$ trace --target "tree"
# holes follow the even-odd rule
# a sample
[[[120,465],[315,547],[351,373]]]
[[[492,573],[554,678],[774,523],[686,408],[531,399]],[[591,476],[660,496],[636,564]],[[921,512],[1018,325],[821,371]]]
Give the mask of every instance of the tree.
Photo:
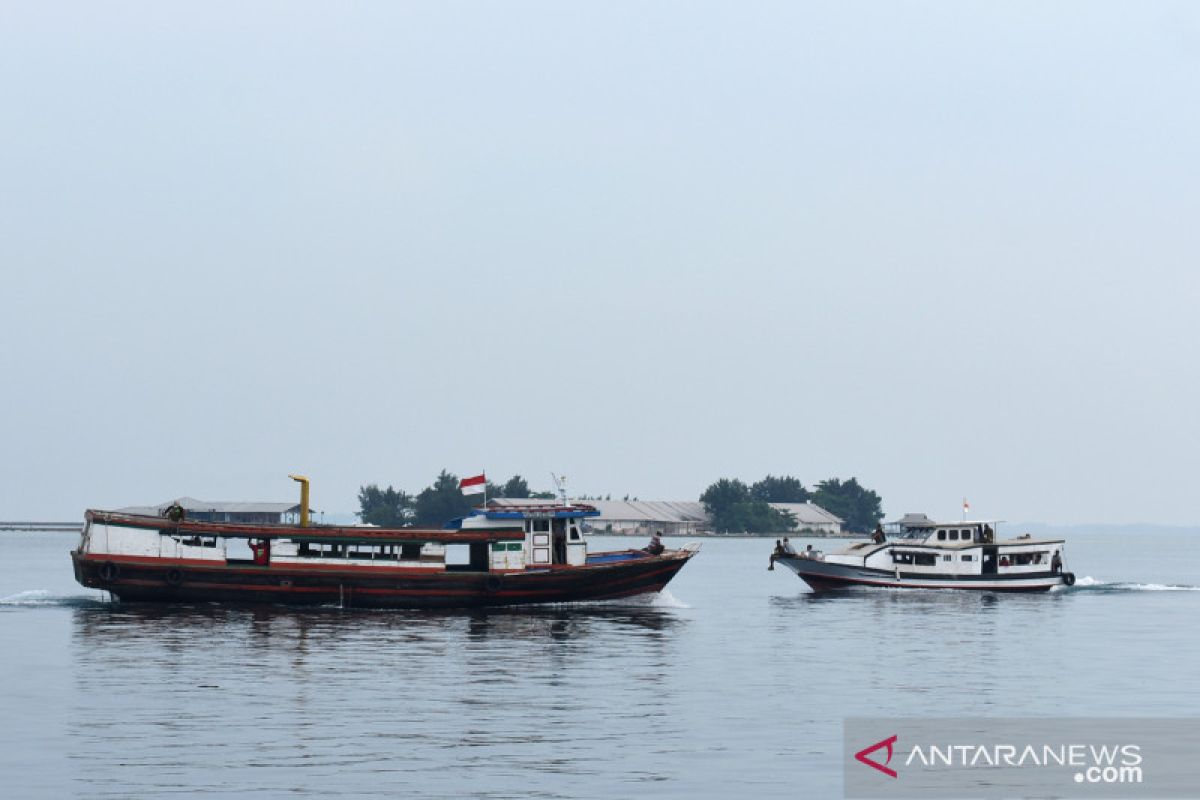
[[[360,510],[357,514],[363,522],[390,528],[410,526],[413,522],[414,498],[402,490],[398,490],[389,485],[386,489],[381,489],[375,484],[360,487],[359,496]]]
[[[424,527],[440,527],[452,520],[467,515],[471,509],[471,503],[462,493],[459,488],[459,477],[443,469],[439,474],[432,485],[424,489],[415,498],[415,524]]]
[[[813,502],[841,518],[847,531],[859,533],[868,533],[882,520],[881,499],[878,494],[861,486],[853,476],[844,482],[836,478],[821,481],[813,494]]]
[[[526,481],[519,475],[514,475],[502,486],[503,497],[512,498],[527,498],[532,496],[530,489]]]
[[[700,497],[700,501],[704,504],[706,511],[711,515],[715,517],[723,513],[736,504],[748,502],[752,499],[749,490],[743,482],[737,479],[727,479],[723,478],[708,487]]]
[[[713,528],[720,532],[765,532],[788,531],[795,528],[795,518],[790,514],[771,508],[765,500],[755,499],[746,485],[738,479],[721,479],[707,488],[700,498],[712,520]]]
[[[799,480],[791,476],[776,477],[769,475],[751,486],[750,493],[754,499],[772,503],[805,503],[811,498],[811,493],[803,486]]]

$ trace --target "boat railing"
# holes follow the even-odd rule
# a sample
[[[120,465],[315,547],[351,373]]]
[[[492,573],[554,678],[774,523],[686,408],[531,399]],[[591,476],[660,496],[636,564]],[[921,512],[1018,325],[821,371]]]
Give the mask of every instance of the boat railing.
[[[697,553],[700,551],[702,544],[697,541],[691,541],[682,545],[679,549],[686,552],[693,553]]]

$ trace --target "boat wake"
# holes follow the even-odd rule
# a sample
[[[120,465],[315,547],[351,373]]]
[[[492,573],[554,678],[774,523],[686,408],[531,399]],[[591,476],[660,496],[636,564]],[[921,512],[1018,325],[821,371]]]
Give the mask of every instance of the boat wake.
[[[675,597],[669,590],[664,588],[657,594],[646,596],[649,601],[649,606],[653,608],[666,608],[689,609],[690,605]]]
[[[9,607],[93,607],[109,604],[97,595],[58,595],[45,590],[38,589],[21,591],[5,597],[0,598],[0,608]]]
[[[1189,592],[1200,591],[1200,586],[1177,584],[1141,583],[1129,582],[1111,582],[1100,580],[1090,576],[1085,576],[1078,579],[1073,587],[1057,586],[1051,591],[1070,592],[1105,592],[1109,593],[1128,592]]]
[[[687,609],[692,607],[675,597],[667,588],[655,593],[650,593],[615,599],[597,600],[585,600],[551,604],[555,607],[568,608],[651,609]]]

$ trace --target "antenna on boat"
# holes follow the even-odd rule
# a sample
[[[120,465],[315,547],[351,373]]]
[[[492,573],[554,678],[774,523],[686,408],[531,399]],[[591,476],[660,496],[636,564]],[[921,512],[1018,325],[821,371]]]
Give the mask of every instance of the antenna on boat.
[[[566,488],[565,484],[566,480],[565,476],[561,477],[552,472],[551,473],[552,479],[557,489],[561,501],[564,506],[568,504]]]

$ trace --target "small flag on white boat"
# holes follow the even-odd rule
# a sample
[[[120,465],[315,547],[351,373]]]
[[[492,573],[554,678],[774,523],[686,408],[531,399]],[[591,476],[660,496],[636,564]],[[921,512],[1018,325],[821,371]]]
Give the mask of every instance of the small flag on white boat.
[[[963,500],[963,510],[964,514],[970,512],[970,506],[968,501],[965,497]]]
[[[477,494],[485,493],[486,487],[486,478],[484,473],[478,475],[461,479],[460,484],[460,489],[464,495]]]

